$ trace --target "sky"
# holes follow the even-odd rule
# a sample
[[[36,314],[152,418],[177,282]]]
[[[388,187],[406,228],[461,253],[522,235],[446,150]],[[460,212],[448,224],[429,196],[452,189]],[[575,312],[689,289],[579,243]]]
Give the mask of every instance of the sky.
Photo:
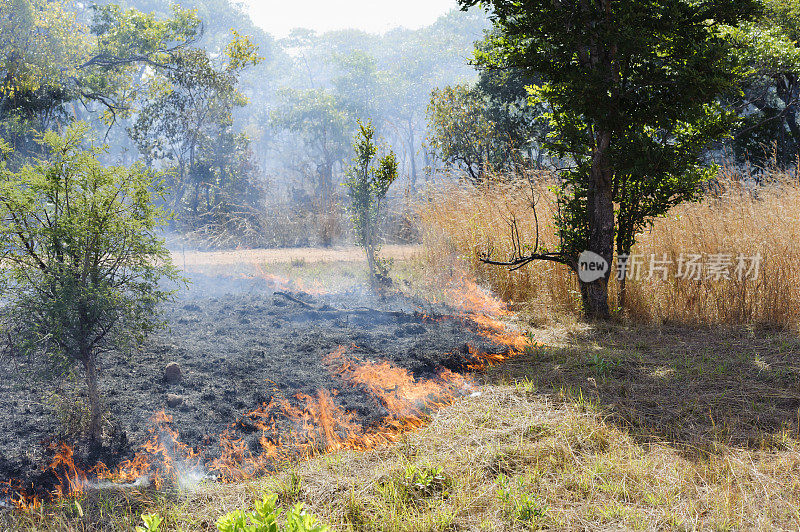
[[[293,29],[299,27],[309,28],[321,32],[339,29],[357,28],[372,33],[381,33],[399,26],[414,29],[429,25],[440,16],[457,7],[457,0],[242,0],[248,8],[254,23],[276,37],[285,37]]]

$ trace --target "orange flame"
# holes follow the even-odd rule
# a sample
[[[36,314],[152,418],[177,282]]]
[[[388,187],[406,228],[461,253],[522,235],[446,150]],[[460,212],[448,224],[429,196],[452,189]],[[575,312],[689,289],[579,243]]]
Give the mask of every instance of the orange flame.
[[[274,468],[279,463],[300,457],[307,458],[319,453],[341,450],[364,450],[396,440],[401,432],[421,426],[425,421],[427,410],[452,402],[469,383],[467,379],[446,370],[441,371],[436,378],[417,382],[409,372],[385,362],[357,364],[346,355],[347,348],[340,347],[324,359],[330,369],[350,384],[361,386],[390,412],[378,426],[368,430],[358,420],[355,414],[344,410],[336,404],[329,390],[317,390],[314,395],[298,394],[294,396],[296,405],[280,395],[243,417],[262,432],[259,440],[260,452],[252,452],[241,439],[236,439],[232,428],[225,431],[220,440],[221,456],[211,462],[210,469],[218,473],[220,479],[226,481],[240,480]],[[290,430],[280,430],[285,425],[291,426]]]
[[[274,469],[283,462],[312,456],[321,452],[349,449],[361,450],[396,441],[401,433],[424,425],[432,409],[449,404],[471,387],[472,380],[442,368],[433,378],[417,380],[409,371],[385,361],[357,361],[343,345],[323,359],[332,373],[351,386],[357,386],[369,393],[388,413],[376,426],[364,427],[353,412],[346,411],[334,401],[335,391],[320,389],[310,395],[297,393],[291,400],[277,394],[267,403],[248,413],[219,436],[220,455],[206,464],[197,451],[180,442],[178,433],[171,428],[172,418],[162,410],[151,418],[150,438],[133,457],[112,470],[100,462],[87,473],[75,464],[73,448],[61,443],[49,468],[60,482],[53,495],[58,497],[81,493],[90,483],[88,477],[119,483],[130,483],[145,478],[157,488],[171,482],[188,469],[202,470],[204,465],[222,481],[237,481]],[[508,348],[504,353],[485,353],[469,345],[469,351],[477,361],[467,369],[479,370],[507,359],[525,350],[529,344],[528,338],[500,319],[510,313],[506,305],[472,281],[462,278],[460,282],[451,283],[445,291],[446,295],[461,313],[457,319],[477,325],[477,332],[494,343]],[[41,505],[41,499],[27,494],[18,483],[0,483],[0,499],[8,500],[19,509],[32,509]],[[257,448],[250,448],[245,440],[237,437],[235,428],[246,423],[260,432]],[[303,287],[300,283],[263,273],[276,287],[322,293],[320,289]],[[432,318],[420,314],[423,320]]]
[[[19,511],[28,512],[33,511],[41,507],[42,503],[41,498],[35,495],[28,495],[19,482],[15,481],[2,481],[0,484],[0,500],[4,501],[8,501],[9,505]]]
[[[467,369],[475,371],[484,369],[488,366],[497,364],[522,353],[532,344],[526,335],[501,319],[511,314],[507,304],[481,287],[474,281],[463,274],[453,279],[450,279],[443,290],[447,303],[461,312],[458,318],[463,322],[470,322],[477,326],[477,333],[495,344],[506,347],[507,351],[503,353],[486,353],[473,346],[468,346],[470,354],[480,361],[467,366]],[[428,320],[432,318],[423,314],[421,319]],[[435,298],[431,298],[431,302],[437,302]]]
[[[131,460],[124,461],[112,472],[103,463],[99,463],[93,470],[99,480],[107,480],[118,483],[130,483],[146,478],[159,490],[167,480],[174,481],[181,470],[196,468],[200,467],[200,458],[198,453],[190,447],[180,442],[178,433],[170,427],[173,419],[162,410],[156,413],[150,420],[151,426],[148,430],[150,438],[134,456]]]
[[[60,498],[67,494],[76,494],[81,493],[84,489],[87,481],[87,477],[84,471],[77,467],[74,461],[74,451],[71,447],[63,443],[58,445],[56,454],[49,467],[59,480],[60,484],[56,488],[55,496]]]
[[[344,351],[341,347],[324,359],[327,364],[334,366],[335,371],[348,383],[362,386],[374,396],[390,413],[391,425],[398,421],[419,426],[416,421],[424,417],[426,412],[433,408],[449,404],[458,395],[458,391],[469,386],[469,380],[446,369],[441,369],[435,378],[417,382],[408,370],[394,366],[386,361],[376,363],[368,361],[359,365],[344,356]]]
[[[301,279],[291,279],[283,277],[267,272],[264,267],[258,266],[259,275],[269,283],[274,290],[297,291],[301,291],[311,295],[318,296],[327,294],[328,292],[320,281],[316,280],[310,285]]]

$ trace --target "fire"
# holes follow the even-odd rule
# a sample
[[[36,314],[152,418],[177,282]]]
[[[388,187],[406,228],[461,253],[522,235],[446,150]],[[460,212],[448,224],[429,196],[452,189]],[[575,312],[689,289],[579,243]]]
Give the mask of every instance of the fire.
[[[389,411],[377,427],[365,428],[353,412],[345,411],[332,399],[336,394],[322,388],[311,395],[299,393],[293,396],[294,402],[279,396],[246,415],[236,424],[224,432],[220,440],[221,456],[213,460],[208,468],[224,481],[241,480],[272,469],[282,462],[310,457],[320,453],[344,450],[364,450],[395,441],[403,431],[419,427],[424,424],[428,410],[449,403],[469,387],[470,380],[443,369],[436,378],[416,381],[410,373],[387,362],[368,362],[360,364],[347,355],[348,348],[342,346],[324,359],[329,369],[349,384],[361,386]],[[260,452],[250,451],[242,439],[236,439],[233,427],[246,420],[261,432],[259,440]]]
[[[61,483],[56,488],[55,495],[60,499],[65,493],[72,494],[77,494],[83,492],[87,482],[87,477],[85,472],[75,465],[74,458],[74,453],[73,448],[63,443],[58,444],[55,456],[49,467],[50,471],[54,473]]]
[[[130,483],[146,479],[159,490],[168,481],[176,481],[181,475],[201,469],[201,462],[199,453],[179,441],[179,434],[171,428],[172,418],[162,410],[158,412],[151,418],[149,432],[150,438],[134,456],[131,460],[124,461],[113,471],[109,470],[103,463],[99,463],[92,471],[100,480],[106,480],[116,483]]]
[[[178,432],[172,428],[172,418],[163,411],[157,412],[150,420],[149,439],[133,457],[112,469],[101,462],[87,470],[76,465],[74,449],[63,443],[53,447],[54,457],[48,469],[59,481],[52,495],[56,497],[76,495],[101,482],[115,484],[147,483],[158,489],[165,485],[180,483],[183,478],[213,478],[225,482],[236,481],[274,470],[283,463],[313,456],[322,452],[345,450],[364,450],[396,441],[403,432],[423,426],[434,409],[449,404],[471,389],[471,378],[440,368],[431,378],[417,379],[407,370],[383,360],[362,360],[354,354],[358,348],[341,346],[324,358],[323,362],[333,376],[368,393],[386,412],[380,422],[366,428],[355,413],[343,409],[336,401],[336,390],[319,389],[310,394],[298,393],[289,398],[274,392],[271,400],[246,414],[217,437],[219,450],[212,458],[210,449],[197,450],[181,443]],[[445,289],[446,296],[461,313],[457,316],[447,316],[435,319],[458,319],[471,326],[493,343],[507,347],[503,353],[485,353],[469,345],[469,351],[475,361],[467,369],[478,370],[500,362],[525,350],[530,343],[524,335],[501,319],[511,313],[505,304],[471,281],[463,279]],[[22,510],[37,508],[42,499],[31,495],[17,482],[0,483],[0,501],[5,500]],[[321,293],[321,288],[304,287],[299,283],[263,273],[278,288]],[[243,427],[258,432],[258,440],[248,442],[237,435]],[[422,314],[416,314],[422,320],[434,319]]]
[[[319,280],[315,280],[313,283],[309,284],[300,279],[292,279],[286,278],[267,272],[263,266],[258,266],[259,275],[269,283],[273,289],[284,291],[301,291],[311,295],[317,296],[324,295],[328,293],[323,284]]]
[[[295,404],[283,397],[274,398],[257,409],[245,415],[243,419],[248,420],[262,433],[259,439],[260,452],[254,452],[247,448],[243,440],[235,438],[232,427],[225,431],[220,440],[221,456],[213,460],[209,469],[216,472],[223,481],[240,480],[274,468],[279,463],[299,457],[309,457],[320,452],[358,448],[363,429],[352,413],[344,411],[334,402],[328,390],[318,390],[314,395],[294,394]]]
[[[470,315],[485,315],[498,317],[506,315],[510,313],[506,304],[481,287],[474,281],[463,275],[454,280],[452,280],[444,290],[448,303],[461,311]]]
[[[41,498],[35,495],[29,495],[19,482],[15,481],[4,481],[0,483],[0,502],[7,501],[7,505],[19,511],[33,511],[41,507],[42,502]]]
[[[423,320],[457,319],[468,325],[475,325],[478,334],[498,345],[508,348],[505,353],[487,353],[468,345],[470,354],[481,362],[469,365],[467,369],[477,371],[496,364],[523,353],[532,344],[526,335],[501,319],[511,315],[508,305],[463,274],[448,281],[443,291],[447,303],[461,312],[457,317],[447,316],[436,318],[421,314]],[[431,298],[431,302],[436,302],[435,298]]]
[[[326,363],[348,383],[362,386],[391,413],[384,421],[391,426],[396,426],[398,422],[419,426],[418,421],[425,416],[425,411],[448,404],[458,395],[458,390],[468,388],[470,384],[469,380],[446,369],[441,369],[435,378],[417,382],[407,370],[392,365],[388,362],[366,362],[358,364],[344,356],[344,352],[341,348],[325,358]]]

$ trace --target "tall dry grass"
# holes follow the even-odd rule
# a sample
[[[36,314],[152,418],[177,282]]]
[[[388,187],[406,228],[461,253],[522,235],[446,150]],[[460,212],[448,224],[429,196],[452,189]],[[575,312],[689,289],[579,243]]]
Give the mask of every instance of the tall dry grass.
[[[643,274],[638,280],[628,279],[625,314],[634,320],[652,323],[674,322],[692,325],[729,324],[747,324],[795,328],[800,324],[800,185],[776,175],[767,186],[749,187],[727,175],[720,175],[721,188],[701,202],[681,205],[662,218],[656,220],[651,229],[639,236],[634,252],[644,261]],[[431,270],[463,268],[507,300],[522,303],[536,316],[547,319],[558,313],[579,313],[580,300],[575,277],[565,266],[539,262],[514,272],[505,268],[481,264],[479,253],[492,249],[496,258],[508,257],[512,251],[511,222],[516,219],[522,243],[534,243],[536,223],[531,203],[535,203],[541,246],[554,249],[558,244],[553,225],[555,202],[550,187],[553,182],[547,175],[538,175],[532,186],[527,183],[493,185],[480,188],[451,184],[430,191],[418,210],[425,250],[425,259]],[[676,279],[677,262],[681,254],[703,254],[705,263],[714,254],[732,254],[731,278],[717,280],[704,276],[701,280]],[[738,279],[735,269],[739,254],[747,257],[762,256],[758,279]],[[657,275],[648,279],[650,256],[655,255],[660,260],[665,255],[673,263],[667,281]],[[611,294],[612,304],[616,305],[618,286],[612,279]]]

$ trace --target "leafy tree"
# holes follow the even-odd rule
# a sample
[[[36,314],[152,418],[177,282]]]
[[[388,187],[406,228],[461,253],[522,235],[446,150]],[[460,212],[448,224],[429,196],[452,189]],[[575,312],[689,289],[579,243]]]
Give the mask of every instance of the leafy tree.
[[[79,75],[77,66],[90,59],[86,50],[91,40],[88,28],[77,23],[74,12],[70,12],[61,2],[52,2],[45,0],[14,0],[0,3],[0,118],[2,125],[0,132],[18,151],[31,146],[30,138],[27,134],[29,123],[45,129],[66,114],[63,104],[79,97],[75,84],[69,81]]]
[[[382,97],[382,85],[378,72],[376,59],[360,50],[345,56],[334,56],[334,62],[337,73],[332,82],[339,106],[346,110],[351,116],[370,116],[374,117],[380,113],[379,106],[386,101]]]
[[[537,166],[542,166],[544,152],[541,148],[541,140],[547,136],[549,129],[543,117],[547,108],[542,104],[534,105],[529,102],[528,87],[542,82],[541,78],[535,73],[506,65],[490,67],[486,65],[477,65],[480,76],[475,88],[485,96],[484,112],[493,127],[495,141],[505,146],[503,150],[499,152],[501,156],[505,153],[506,160],[500,159],[500,166],[516,165],[520,163],[536,161]],[[486,39],[477,46],[484,53],[491,53],[491,39]]]
[[[99,356],[109,349],[126,347],[142,339],[143,335],[160,325],[155,306],[170,295],[158,284],[162,278],[178,279],[169,254],[156,230],[166,222],[167,214],[152,202],[165,191],[142,166],[125,167],[105,167],[97,160],[104,150],[91,144],[84,148],[88,132],[87,125],[79,123],[68,128],[62,136],[48,131],[39,140],[48,155],[46,159],[31,161],[15,173],[3,167],[0,174],[0,285],[12,307],[9,313],[26,333],[24,347],[28,350],[41,349],[59,364],[78,363],[84,371],[91,412],[89,435],[94,444],[101,443],[102,413],[97,369]]]
[[[398,157],[398,167],[414,181],[419,177],[426,151],[422,149],[426,131],[425,117],[431,89],[461,82],[473,83],[478,77],[468,62],[474,41],[480,38],[487,25],[486,17],[476,9],[468,14],[453,10],[430,26],[416,30],[396,29],[381,35],[354,30],[345,30],[318,34],[309,30],[297,30],[288,38],[276,42],[283,53],[276,53],[265,67],[271,75],[259,77],[258,83],[248,87],[248,93],[255,92],[253,102],[260,107],[272,109],[271,117],[287,114],[295,100],[304,107],[308,101],[294,97],[306,91],[316,96],[324,93],[332,97],[335,111],[344,117],[343,137],[335,143],[344,150],[333,166],[333,183],[337,181],[341,174],[339,162],[346,157],[356,117],[371,117],[377,134],[391,144]],[[264,134],[259,141],[259,153],[270,153],[264,158],[269,170],[279,176],[310,172],[319,180],[317,168],[324,169],[316,146],[310,146],[304,130],[280,128],[277,135]],[[270,85],[292,88],[270,93]]]
[[[496,31],[490,53],[478,53],[480,63],[516,66],[541,75],[545,82],[535,87],[533,101],[549,107],[552,133],[547,146],[552,153],[573,165],[560,172],[559,217],[556,224],[562,241],[558,250],[519,250],[511,260],[499,261],[486,257],[487,262],[520,266],[539,259],[565,263],[578,272],[578,256],[587,249],[612,264],[619,225],[622,220],[633,234],[675,204],[694,197],[699,183],[714,171],[701,165],[699,158],[709,143],[722,137],[731,125],[732,117],[715,102],[738,80],[737,71],[729,60],[729,44],[721,35],[722,24],[734,25],[755,10],[753,3],[728,0],[584,0],[577,2],[534,0],[522,2],[493,1],[485,2]],[[604,319],[610,315],[608,297],[609,266],[601,280],[580,284],[585,315]],[[476,5],[479,0],[459,0],[462,6]],[[631,240],[617,243],[617,250],[626,248]]]
[[[456,85],[434,90],[431,94],[428,116],[430,130],[429,144],[443,162],[466,172],[475,183],[482,181],[492,166],[494,145],[492,141],[494,126],[484,112],[484,98],[481,93],[465,85]]]
[[[332,93],[323,89],[293,90],[282,90],[280,103],[270,116],[270,122],[273,128],[288,132],[299,137],[305,157],[309,158],[316,167],[316,177],[315,190],[325,207],[329,205],[334,183],[334,169],[347,155],[347,139],[351,130],[350,126],[351,118],[349,113],[340,106]]]
[[[391,82],[384,81],[384,100],[382,104],[386,129],[391,129],[399,142],[404,147],[409,166],[408,171],[411,187],[415,189],[419,174],[418,153],[421,147],[418,142],[424,138],[425,126],[425,113],[429,100],[429,90],[425,84],[425,78],[431,73],[424,70],[427,65],[417,56],[411,55],[399,59],[384,75]]]
[[[174,54],[168,61],[175,68],[165,68],[162,76],[155,77],[149,83],[147,96],[129,133],[150,165],[156,163],[175,169],[171,185],[173,210],[183,213],[183,206],[196,216],[203,196],[206,200],[206,210],[212,206],[213,190],[220,190],[231,177],[224,169],[229,165],[219,161],[220,156],[237,154],[220,148],[232,148],[247,142],[233,131],[233,109],[246,105],[247,101],[236,85],[242,71],[260,61],[251,42],[234,32],[233,38],[219,58],[215,60],[204,50],[193,48]]]
[[[526,111],[534,109],[527,106],[527,98],[522,102],[514,101],[517,96],[504,95],[503,80],[488,73],[483,76],[481,85],[473,87],[462,85],[433,90],[428,111],[429,126],[431,130],[428,140],[430,146],[439,158],[448,165],[465,171],[474,183],[483,182],[491,171],[498,172],[519,166],[529,153],[535,132],[534,126],[535,122]]]
[[[346,183],[351,201],[350,210],[358,244],[365,250],[369,270],[370,282],[374,291],[390,283],[388,275],[388,265],[378,257],[380,247],[378,229],[383,213],[383,202],[390,186],[397,178],[397,161],[394,153],[390,152],[376,160],[378,149],[374,141],[375,132],[371,123],[363,123],[358,121],[358,130],[353,143],[355,154],[352,164],[348,170]]]
[[[36,148],[33,131],[47,129],[80,117],[79,110],[85,119],[96,110],[102,111],[101,118],[109,125],[129,115],[143,78],[163,69],[181,67],[172,60],[192,45],[199,33],[200,23],[194,13],[175,7],[171,18],[163,20],[132,10],[125,11],[116,6],[95,7],[92,26],[80,21],[67,2],[56,0],[15,0],[0,5],[0,75],[3,79],[0,95],[0,134],[12,141],[16,153],[25,155],[25,148]]]

